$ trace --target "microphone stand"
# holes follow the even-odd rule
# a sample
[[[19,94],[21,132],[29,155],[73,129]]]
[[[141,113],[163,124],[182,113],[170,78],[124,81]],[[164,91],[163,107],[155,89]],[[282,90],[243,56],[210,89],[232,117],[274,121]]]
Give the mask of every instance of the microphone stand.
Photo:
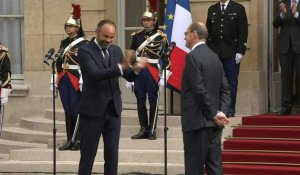
[[[165,175],[169,174],[167,172],[167,130],[168,132],[167,121],[166,104],[167,98],[166,91],[167,93],[166,88],[167,83],[166,76],[166,67],[163,68],[164,74],[164,86],[165,84],[164,89],[164,159]]]
[[[57,133],[56,124],[56,118],[55,111],[56,113],[55,104],[55,95],[56,91],[55,82],[55,71],[56,61],[54,58],[52,61],[52,81],[53,79],[52,88],[53,88],[52,95],[53,111],[53,174],[56,175],[56,131]]]
[[[56,63],[56,59],[52,57],[49,58],[52,60],[51,66],[52,70],[52,90],[53,88],[52,94],[53,116],[53,175],[56,175],[56,131],[57,133],[56,124],[56,116],[55,99],[56,95],[55,78],[55,71]],[[44,63],[50,66],[48,62],[46,61],[44,61]]]

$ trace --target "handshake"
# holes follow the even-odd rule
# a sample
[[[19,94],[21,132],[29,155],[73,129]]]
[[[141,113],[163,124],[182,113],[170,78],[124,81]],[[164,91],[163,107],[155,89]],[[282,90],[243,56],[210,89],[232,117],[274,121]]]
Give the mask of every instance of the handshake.
[[[147,58],[145,58],[143,57],[140,61],[136,61],[136,52],[133,50],[126,50],[125,52],[125,56],[123,62],[122,61],[121,66],[122,70],[126,70],[131,69],[138,73],[142,70],[141,69],[145,68],[148,63]]]

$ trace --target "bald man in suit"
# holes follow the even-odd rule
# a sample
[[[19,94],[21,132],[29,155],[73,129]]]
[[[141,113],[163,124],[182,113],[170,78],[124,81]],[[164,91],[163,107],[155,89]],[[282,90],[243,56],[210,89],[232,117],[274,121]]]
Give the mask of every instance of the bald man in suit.
[[[221,145],[221,138],[223,126],[229,123],[229,121],[224,114],[229,110],[230,100],[230,90],[224,72],[222,64],[218,57],[205,43],[207,36],[207,29],[204,23],[198,22],[190,25],[185,33],[186,47],[190,48],[191,52],[186,55],[186,64],[183,73],[182,79],[181,98],[182,116],[181,116],[183,136],[184,146],[185,170],[185,175],[204,175],[204,165],[205,165],[207,175],[217,175],[222,174]]]
[[[119,87],[118,78],[122,76],[129,81],[133,81],[137,73],[146,66],[146,62],[143,59],[139,62],[133,65],[130,64],[135,55],[133,51],[128,53],[126,58],[124,61],[122,52],[120,48],[112,43],[116,35],[116,26],[114,22],[110,20],[102,20],[97,24],[96,37],[78,50],[78,56],[79,62],[82,72],[83,83],[81,100],[80,101],[80,121],[81,141],[80,151],[81,155],[78,175],[90,175],[92,171],[94,161],[97,151],[101,134],[103,136],[104,148],[104,175],[117,175],[118,159],[118,154],[121,120],[122,101],[121,100],[121,92]]]

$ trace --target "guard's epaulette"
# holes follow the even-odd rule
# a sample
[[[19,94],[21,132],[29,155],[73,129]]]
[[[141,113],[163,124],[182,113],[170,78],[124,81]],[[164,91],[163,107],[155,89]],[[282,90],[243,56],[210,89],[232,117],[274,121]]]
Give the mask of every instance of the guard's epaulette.
[[[8,52],[8,48],[4,47],[0,47],[0,50],[7,52]]]
[[[157,30],[158,33],[163,37],[167,37],[167,35],[163,32],[161,30]]]
[[[133,36],[143,31],[144,30],[141,30],[131,33],[131,36]]]

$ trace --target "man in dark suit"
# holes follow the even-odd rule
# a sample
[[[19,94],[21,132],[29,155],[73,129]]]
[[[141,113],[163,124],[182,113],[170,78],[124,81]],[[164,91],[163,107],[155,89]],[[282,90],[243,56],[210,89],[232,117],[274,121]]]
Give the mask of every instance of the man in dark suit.
[[[282,95],[282,108],[278,115],[290,115],[292,108],[293,84],[294,71],[296,72],[296,76],[299,82],[300,74],[300,15],[299,17],[300,9],[299,0],[285,0],[280,3],[280,11],[273,21],[273,26],[276,28],[280,28],[280,32],[278,35],[278,49],[279,59],[281,67],[281,73]]]
[[[185,33],[186,46],[192,50],[186,57],[186,64],[183,72],[181,92],[181,105],[182,115],[181,119],[183,135],[184,147],[185,171],[185,175],[204,175],[204,165],[205,165],[207,175],[222,175],[221,144],[222,126],[229,123],[229,119],[225,116],[230,104],[230,93],[229,86],[226,79],[222,65],[217,55],[210,49],[206,46],[205,41],[207,37],[207,29],[204,23],[201,22],[197,23],[193,23],[190,25]]]
[[[242,5],[233,1],[229,0],[219,0],[221,1],[209,7],[208,12],[206,23],[208,30],[208,36],[207,45],[218,55],[222,62],[225,72],[226,77],[230,86],[231,94],[231,102],[230,109],[227,114],[228,117],[234,117],[236,111],[235,107],[236,103],[239,69],[240,69],[240,63],[246,50],[246,45],[248,34],[248,24],[245,9]]]
[[[78,175],[89,175],[91,174],[94,161],[97,151],[99,141],[101,135],[103,136],[104,148],[104,175],[117,175],[118,159],[118,153],[120,132],[122,103],[121,100],[121,92],[119,87],[118,78],[119,76],[123,76],[129,81],[133,81],[136,76],[136,72],[138,72],[145,67],[146,62],[143,59],[139,62],[132,66],[129,63],[134,55],[134,51],[130,52],[124,60],[122,52],[120,48],[112,43],[113,40],[116,34],[116,27],[114,22],[110,20],[103,20],[98,23],[96,31],[96,38],[93,38],[90,42],[79,49],[78,54],[79,64],[81,68],[83,81],[82,94],[80,102],[80,118],[81,144],[80,151],[81,155]]]

